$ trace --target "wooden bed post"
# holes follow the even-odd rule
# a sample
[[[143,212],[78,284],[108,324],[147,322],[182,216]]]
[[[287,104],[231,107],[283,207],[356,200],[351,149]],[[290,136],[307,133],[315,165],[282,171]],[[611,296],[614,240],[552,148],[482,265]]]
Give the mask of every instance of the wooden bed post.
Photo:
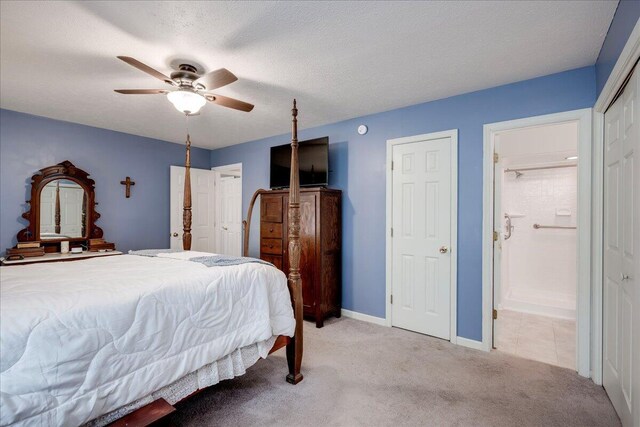
[[[296,324],[294,336],[287,345],[286,350],[289,373],[286,378],[287,382],[295,385],[304,378],[300,372],[303,350],[303,307],[300,270],[299,269],[301,248],[300,241],[300,202],[298,149],[297,130],[297,116],[296,99],[293,102],[292,117],[291,166],[288,217],[289,237],[289,258],[290,270],[288,280],[288,284],[292,300]]]
[[[55,219],[55,226],[54,231],[57,235],[61,233],[61,216],[60,193],[60,187],[59,180],[56,184],[55,207],[55,211],[54,215]]]
[[[190,149],[191,143],[189,134],[187,134],[185,168],[184,188],[183,211],[183,250],[187,251],[191,249],[191,242],[192,238],[191,234],[192,218],[191,184],[190,183],[190,169],[191,165],[190,156]]]
[[[87,221],[87,206],[88,202],[87,197],[87,192],[83,190],[82,207],[82,221],[81,234],[82,236],[86,236],[87,230],[86,231]]]

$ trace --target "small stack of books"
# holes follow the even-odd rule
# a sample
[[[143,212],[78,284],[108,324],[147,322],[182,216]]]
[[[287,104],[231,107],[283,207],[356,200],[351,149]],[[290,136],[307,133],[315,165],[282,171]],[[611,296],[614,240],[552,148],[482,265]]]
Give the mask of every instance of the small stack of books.
[[[24,257],[30,257],[43,256],[45,252],[44,253],[44,248],[40,246],[40,241],[29,241],[27,242],[18,242],[15,248],[10,248],[6,250],[6,255],[9,256],[16,255],[20,255]]]
[[[89,251],[97,252],[98,251],[107,251],[114,250],[115,248],[115,244],[110,242],[106,242],[104,239],[100,238],[91,238],[93,239],[89,239]]]

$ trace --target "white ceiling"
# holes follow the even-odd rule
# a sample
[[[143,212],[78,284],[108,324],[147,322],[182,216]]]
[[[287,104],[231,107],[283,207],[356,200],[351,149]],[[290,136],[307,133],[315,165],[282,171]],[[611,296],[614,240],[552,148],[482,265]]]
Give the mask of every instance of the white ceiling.
[[[226,2],[14,2],[0,2],[0,89],[3,108],[181,143],[185,137],[184,120],[163,95],[124,96],[113,92],[115,88],[159,88],[163,84],[115,58],[119,55],[131,56],[165,73],[171,72],[169,64],[176,59],[192,59],[209,70],[226,67],[238,76],[240,80],[215,92],[256,104],[252,113],[244,113],[209,104],[189,122],[195,146],[215,148],[287,132],[290,125],[290,104],[293,97],[299,100],[301,128],[311,127],[594,64],[616,8],[617,1],[455,2]]]

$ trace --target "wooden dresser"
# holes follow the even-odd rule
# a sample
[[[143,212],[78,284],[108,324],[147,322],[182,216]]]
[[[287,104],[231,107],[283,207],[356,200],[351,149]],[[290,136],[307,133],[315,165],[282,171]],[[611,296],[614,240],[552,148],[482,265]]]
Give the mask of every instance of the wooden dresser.
[[[318,328],[323,326],[324,319],[331,315],[340,317],[341,307],[341,190],[314,188],[301,188],[300,201],[301,222],[300,239],[302,249],[300,263],[305,318],[314,319]],[[288,190],[273,190],[261,195],[260,217],[260,258],[273,264],[287,274],[289,269],[288,260],[288,219],[286,214],[288,205]]]

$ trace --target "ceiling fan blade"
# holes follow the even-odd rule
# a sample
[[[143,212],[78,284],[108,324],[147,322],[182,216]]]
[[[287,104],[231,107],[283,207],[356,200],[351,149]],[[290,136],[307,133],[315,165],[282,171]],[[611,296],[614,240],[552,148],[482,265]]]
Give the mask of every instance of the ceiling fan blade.
[[[175,83],[167,76],[154,69],[143,63],[131,57],[125,56],[118,56],[117,58],[142,71],[150,75],[171,85],[175,85]]]
[[[170,92],[169,90],[161,89],[117,89],[119,90],[114,90],[115,92],[123,94],[165,94]]]
[[[254,107],[254,105],[238,100],[228,97],[218,95],[214,94],[206,93],[204,95],[207,100],[215,104],[234,109],[246,112],[250,112]]]
[[[222,68],[217,70],[210,72],[204,75],[198,79],[194,82],[194,86],[199,84],[203,86],[207,90],[213,90],[229,84],[234,82],[239,79],[235,75],[225,68]]]

